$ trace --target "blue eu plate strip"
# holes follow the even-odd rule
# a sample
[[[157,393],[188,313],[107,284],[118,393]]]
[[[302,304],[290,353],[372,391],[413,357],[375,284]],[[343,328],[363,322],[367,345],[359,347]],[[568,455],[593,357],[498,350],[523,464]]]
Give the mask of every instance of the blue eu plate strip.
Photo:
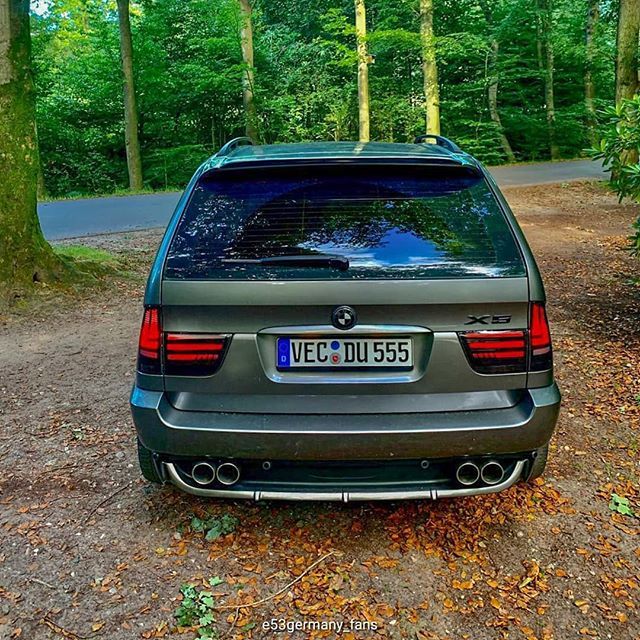
[[[290,338],[278,338],[278,347],[277,352],[278,362],[277,367],[290,367]]]

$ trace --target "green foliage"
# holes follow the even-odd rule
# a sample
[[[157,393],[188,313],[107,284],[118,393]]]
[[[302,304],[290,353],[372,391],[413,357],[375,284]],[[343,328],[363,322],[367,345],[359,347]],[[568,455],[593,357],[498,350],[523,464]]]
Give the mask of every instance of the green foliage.
[[[632,99],[623,101],[620,105],[607,107],[600,114],[601,132],[602,138],[599,146],[591,150],[591,154],[594,159],[601,160],[611,169],[611,185],[617,193],[620,200],[627,197],[640,202],[640,164],[638,160],[640,152],[640,95]],[[640,258],[640,217],[633,225],[634,233],[629,237],[631,254]]]
[[[609,509],[622,515],[635,516],[634,512],[630,505],[630,501],[626,498],[620,496],[615,493],[612,493],[609,505]]]
[[[227,140],[243,133],[242,70],[237,0],[132,0],[132,25],[145,187],[153,188],[183,187],[197,165]],[[32,18],[34,56],[38,94],[38,124],[46,187],[52,197],[110,192],[127,186],[118,31],[114,2],[110,0],[53,0],[49,12]],[[491,79],[498,78],[498,105],[504,130],[519,160],[547,159],[549,150],[542,78],[538,62],[535,3],[530,0],[438,0],[434,2],[443,132],[489,164],[505,161],[497,124],[490,119],[486,94]],[[357,139],[358,117],[353,1],[254,0],[255,91],[260,135],[264,143]],[[370,66],[372,140],[409,141],[425,129],[418,0],[367,0],[368,46],[376,62]],[[584,108],[584,24],[587,9],[582,0],[556,0],[551,34],[555,51],[557,134],[563,156],[575,156],[588,144]],[[615,12],[603,7],[595,38],[596,52],[593,76],[602,105],[613,97],[613,53],[615,49]],[[492,43],[499,44],[497,60],[491,61]]]
[[[205,533],[205,540],[212,541],[224,535],[227,535],[235,531],[239,523],[237,518],[229,514],[224,514],[219,517],[211,517],[206,520],[203,520],[196,517],[192,518],[191,525],[192,532]]]
[[[175,610],[174,615],[178,625],[182,627],[198,627],[198,640],[206,640],[219,637],[215,628],[216,619],[215,614],[215,601],[214,594],[208,589],[198,589],[194,584],[184,584],[180,589],[182,600],[180,604]],[[223,581],[216,577],[209,580],[211,588],[218,585]]]
[[[145,182],[154,189],[182,188],[192,176],[194,169],[198,166],[212,154],[212,150],[203,145],[185,145],[166,149],[151,150],[144,158],[144,172]]]
[[[594,159],[602,159],[607,166],[612,170],[612,185],[621,198],[628,197],[640,199],[640,173],[637,165],[638,153],[640,149],[640,95],[633,99],[623,101],[620,105],[608,107],[600,112],[601,138],[599,147],[591,150]]]

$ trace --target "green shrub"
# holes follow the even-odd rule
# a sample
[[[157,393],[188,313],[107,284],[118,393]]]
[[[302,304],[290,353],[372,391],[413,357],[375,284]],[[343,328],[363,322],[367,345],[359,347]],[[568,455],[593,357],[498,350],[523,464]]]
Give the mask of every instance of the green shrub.
[[[144,156],[144,175],[145,183],[154,189],[184,188],[199,165],[211,155],[211,151],[202,145],[184,145],[175,147],[156,150]]]
[[[599,147],[589,150],[593,158],[604,162],[605,166],[611,169],[611,185],[617,193],[620,200],[626,197],[640,202],[640,162],[638,161],[640,152],[640,94],[629,100],[625,100],[619,105],[609,107],[600,112],[599,119],[601,127],[601,139]],[[640,218],[633,224],[634,232],[630,237],[631,244],[630,251],[635,256],[640,257]]]

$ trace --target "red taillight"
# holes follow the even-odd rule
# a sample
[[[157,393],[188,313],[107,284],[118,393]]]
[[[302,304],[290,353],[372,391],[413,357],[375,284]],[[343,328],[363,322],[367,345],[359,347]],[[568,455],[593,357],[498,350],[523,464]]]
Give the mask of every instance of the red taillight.
[[[531,353],[530,368],[531,371],[540,371],[552,368],[552,349],[550,331],[545,309],[544,304],[539,302],[535,302],[531,304],[530,313],[530,324],[529,329]]]
[[[162,332],[159,309],[149,307],[145,309],[139,339],[138,364],[138,369],[141,373],[154,374],[159,375],[161,372],[161,356]]]
[[[527,359],[529,371],[544,371],[552,368],[552,351],[550,333],[544,303],[535,302],[530,305],[529,331],[491,330],[459,333],[459,336],[469,362],[473,369],[479,373],[492,374],[527,372]]]
[[[226,350],[228,340],[227,336],[199,334],[167,333],[165,337],[165,374],[170,375],[200,376],[213,374],[219,369]]]
[[[459,335],[472,368],[480,373],[492,374],[526,372],[527,349],[526,331],[494,330],[466,332]]]

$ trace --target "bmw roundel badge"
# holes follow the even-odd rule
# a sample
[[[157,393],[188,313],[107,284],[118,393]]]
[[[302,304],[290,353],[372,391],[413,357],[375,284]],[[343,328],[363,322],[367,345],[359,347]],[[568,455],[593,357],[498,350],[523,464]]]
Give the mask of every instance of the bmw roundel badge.
[[[334,308],[332,314],[332,323],[337,329],[344,330],[351,329],[357,323],[357,315],[354,309],[349,306],[344,305]]]

